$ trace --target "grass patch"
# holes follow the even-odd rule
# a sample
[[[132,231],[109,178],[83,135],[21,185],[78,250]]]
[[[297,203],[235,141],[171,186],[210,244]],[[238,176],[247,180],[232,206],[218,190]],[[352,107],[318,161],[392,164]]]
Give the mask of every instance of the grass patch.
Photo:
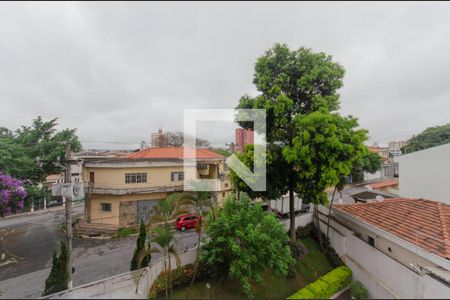
[[[301,288],[314,281],[321,276],[327,273],[333,269],[325,254],[321,252],[320,247],[316,241],[309,237],[300,239],[309,251],[303,260],[298,262],[296,268],[296,276],[291,278],[278,275],[269,269],[263,274],[264,280],[261,285],[254,285],[253,291],[254,295],[254,299],[277,299],[286,298],[297,292]],[[238,281],[229,279],[220,281],[212,280],[203,280],[195,283],[190,293],[190,299],[208,299],[208,297],[212,299],[216,298],[225,299],[240,299],[245,298]],[[179,289],[175,289],[173,293],[173,299],[185,299],[186,294],[188,287],[184,287]],[[211,286],[208,296],[207,282]],[[162,300],[165,295],[161,295]]]
[[[131,227],[129,228],[119,228],[117,231],[116,235],[114,237],[118,238],[125,237],[138,233],[138,229],[136,228]]]

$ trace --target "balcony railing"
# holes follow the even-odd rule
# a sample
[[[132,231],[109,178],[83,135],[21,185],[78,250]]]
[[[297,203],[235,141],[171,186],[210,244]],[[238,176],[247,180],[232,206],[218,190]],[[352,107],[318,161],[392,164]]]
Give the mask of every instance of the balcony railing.
[[[183,191],[183,185],[169,186],[158,186],[138,188],[122,188],[104,187],[96,185],[92,183],[85,184],[87,190],[86,193],[97,194],[125,195],[130,194],[156,193],[161,192],[174,192]]]

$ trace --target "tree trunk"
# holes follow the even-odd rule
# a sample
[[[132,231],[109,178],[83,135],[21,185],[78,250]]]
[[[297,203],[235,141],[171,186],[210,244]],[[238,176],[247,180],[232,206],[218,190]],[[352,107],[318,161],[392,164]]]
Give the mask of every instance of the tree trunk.
[[[168,256],[169,268],[169,272],[168,276],[169,280],[169,284],[170,298],[172,298],[172,289],[173,291],[172,282],[172,271],[171,258],[171,254],[168,250]]]
[[[331,211],[334,200],[335,195],[337,188],[337,186],[335,186],[332,196],[331,202],[329,208],[328,214],[327,227],[327,232],[326,237],[329,238],[330,219],[331,217]]]
[[[200,245],[202,229],[203,215],[201,215],[200,228],[199,228],[197,245],[196,254],[196,258],[194,266],[193,276],[191,281],[189,289],[187,289],[186,298],[187,299],[189,298],[189,294],[191,289],[192,289],[197,273],[198,269],[199,259]]]
[[[293,180],[292,175],[290,175],[289,180],[289,205],[290,225],[290,235],[291,243],[293,246],[296,242],[296,238],[295,217],[295,203],[293,187]]]
[[[166,279],[168,279],[166,276],[165,285],[165,291],[166,299],[170,298],[169,297],[168,292],[168,280]],[[164,270],[166,274],[167,272],[167,268],[166,257],[166,253],[164,253]]]
[[[325,250],[323,244],[322,238],[322,234],[320,228],[319,212],[318,208],[318,204],[314,204],[314,210],[316,225],[318,238],[320,246],[323,252]]]

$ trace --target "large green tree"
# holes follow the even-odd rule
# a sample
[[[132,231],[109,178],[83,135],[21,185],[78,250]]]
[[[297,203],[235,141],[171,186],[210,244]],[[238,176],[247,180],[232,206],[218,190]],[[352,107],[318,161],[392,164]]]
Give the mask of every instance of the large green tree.
[[[226,199],[223,207],[218,210],[215,220],[209,223],[207,230],[208,238],[205,243],[202,258],[213,275],[222,278],[229,278],[239,280],[246,296],[252,297],[252,282],[261,283],[263,280],[262,275],[264,270],[269,269],[278,273],[287,275],[288,267],[294,263],[289,246],[289,238],[286,234],[282,224],[272,214],[263,211],[259,205],[251,205],[248,198],[243,196],[239,202],[233,196]]]
[[[339,108],[339,95],[336,91],[343,85],[344,68],[332,60],[331,56],[324,53],[315,53],[311,49],[301,48],[292,51],[285,44],[275,44],[273,48],[269,49],[264,55],[257,59],[253,82],[261,94],[255,97],[245,96],[241,98],[237,108],[243,108],[266,109],[267,118],[266,131],[266,139],[269,144],[280,147],[293,146],[294,138],[298,136],[298,130],[295,119],[299,115],[306,115],[323,107],[333,112]],[[275,190],[280,193],[288,189],[290,200],[290,229],[291,241],[295,244],[295,224],[294,195],[300,171],[292,162],[287,161],[283,151],[282,156],[277,156],[278,161],[274,161],[275,166],[287,163],[287,167],[281,181]],[[252,122],[239,122],[245,128],[252,128]],[[272,173],[268,173],[267,177],[277,176]]]
[[[352,178],[352,183],[360,182],[364,180],[364,172],[373,173],[381,169],[381,157],[379,154],[370,152],[367,147],[363,151],[363,153],[360,158],[353,163],[353,167],[351,172]]]
[[[75,133],[75,129],[69,129],[57,130],[57,117],[45,122],[40,116],[32,121],[32,126],[22,126],[14,132],[4,128],[0,131],[0,169],[4,172],[15,177],[32,181],[34,183],[42,183],[48,175],[61,172],[61,167],[54,164],[58,158],[64,159],[65,151],[65,147],[64,142],[69,142],[73,151],[80,151],[81,145]]]
[[[445,144],[450,143],[450,123],[445,125],[432,127],[428,128],[419,134],[414,136],[408,140],[406,146],[403,147],[402,152],[405,153],[409,153],[441,145]]]
[[[293,140],[292,145],[287,146],[283,149],[283,153],[289,163],[293,164],[295,168],[300,170],[296,185],[296,189],[301,197],[314,203],[316,224],[319,229],[318,205],[328,203],[327,187],[338,185],[342,176],[349,175],[352,169],[354,162],[361,158],[367,148],[363,143],[367,138],[367,131],[362,129],[358,129],[358,123],[356,119],[352,117],[343,117],[336,113],[330,113],[325,107],[318,111],[305,115],[298,115],[295,119],[295,123],[297,130],[297,135]],[[319,230],[319,239],[322,237]]]
[[[43,188],[36,188],[40,183],[44,182],[46,177],[51,174],[60,173],[63,169],[55,163],[60,157],[61,163],[64,158],[65,152],[65,147],[64,142],[69,142],[73,151],[80,151],[81,145],[75,133],[75,129],[69,129],[57,130],[57,118],[46,121],[39,117],[32,121],[31,126],[22,126],[14,132],[4,127],[0,128],[0,170],[4,173],[20,179],[24,181],[29,195],[26,200],[25,206],[29,207],[31,203],[41,199],[49,193]]]

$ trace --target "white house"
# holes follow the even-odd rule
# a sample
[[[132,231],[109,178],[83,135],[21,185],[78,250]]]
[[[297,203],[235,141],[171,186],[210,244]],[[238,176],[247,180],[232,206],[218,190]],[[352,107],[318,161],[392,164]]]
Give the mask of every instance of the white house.
[[[399,195],[403,197],[434,199],[450,205],[450,144],[443,145],[399,156],[395,158],[399,165]]]
[[[361,281],[368,289],[370,298],[406,298],[410,299],[443,298],[450,298],[450,205],[435,201],[420,199],[395,198],[377,202],[362,204],[349,204],[335,205],[332,213],[333,217],[329,234],[330,242],[347,266],[353,270],[353,279]],[[321,230],[326,233],[326,209],[321,207],[322,214]]]

